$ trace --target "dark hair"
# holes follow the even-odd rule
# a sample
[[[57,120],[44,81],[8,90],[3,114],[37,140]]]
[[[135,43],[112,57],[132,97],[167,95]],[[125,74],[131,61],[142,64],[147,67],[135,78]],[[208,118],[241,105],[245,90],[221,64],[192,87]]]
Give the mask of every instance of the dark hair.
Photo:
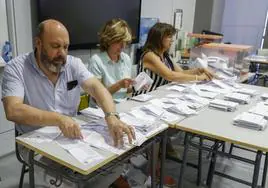
[[[172,36],[177,32],[175,28],[171,25],[166,23],[156,23],[149,31],[147,39],[143,48],[143,52],[149,51],[153,51],[154,53],[158,54],[158,50],[159,52],[163,47],[163,46],[162,42],[164,37],[168,36]]]

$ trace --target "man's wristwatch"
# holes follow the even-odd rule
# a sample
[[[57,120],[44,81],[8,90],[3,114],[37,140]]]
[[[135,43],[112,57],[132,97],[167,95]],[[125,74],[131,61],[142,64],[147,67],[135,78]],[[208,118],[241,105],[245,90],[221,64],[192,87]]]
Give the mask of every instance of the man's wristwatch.
[[[111,116],[114,116],[118,118],[119,120],[120,118],[119,113],[117,112],[105,112],[105,118],[107,118]]]

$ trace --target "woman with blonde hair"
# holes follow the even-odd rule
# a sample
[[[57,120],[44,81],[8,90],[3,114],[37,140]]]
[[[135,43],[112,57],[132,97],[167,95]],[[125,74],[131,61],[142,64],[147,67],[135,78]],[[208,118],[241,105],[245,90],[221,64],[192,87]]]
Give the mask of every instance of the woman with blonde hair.
[[[89,70],[100,80],[113,96],[115,102],[119,102],[123,99],[127,97],[127,93],[131,92],[131,88],[133,81],[131,78],[131,71],[132,63],[128,55],[122,51],[126,46],[127,44],[131,43],[132,39],[132,35],[131,30],[126,22],[120,18],[116,18],[111,20],[107,22],[99,33],[100,47],[101,52],[92,56],[89,62]]]

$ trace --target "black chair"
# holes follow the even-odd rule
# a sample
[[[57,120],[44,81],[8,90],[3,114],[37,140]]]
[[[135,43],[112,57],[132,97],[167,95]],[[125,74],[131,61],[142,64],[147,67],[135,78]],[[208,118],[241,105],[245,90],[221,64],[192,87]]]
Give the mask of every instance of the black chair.
[[[28,165],[24,160],[22,157],[19,152],[18,144],[15,141],[15,150],[16,156],[19,162],[22,163],[21,175],[20,176],[19,188],[23,188],[24,175],[28,172],[29,172]],[[16,129],[15,127],[15,137],[22,135],[16,130]]]

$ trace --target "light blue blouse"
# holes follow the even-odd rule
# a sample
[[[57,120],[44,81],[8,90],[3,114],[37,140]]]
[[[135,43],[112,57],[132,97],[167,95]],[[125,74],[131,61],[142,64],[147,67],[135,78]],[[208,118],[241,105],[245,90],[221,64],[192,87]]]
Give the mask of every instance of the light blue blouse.
[[[121,52],[119,61],[117,62],[113,62],[108,55],[107,52],[101,52],[101,53],[93,55],[89,61],[89,71],[93,73],[97,78],[101,80],[105,87],[108,87],[114,84],[118,81],[125,78],[131,78],[131,68],[132,64],[130,58],[126,53],[122,52]],[[123,99],[127,97],[127,89],[125,88],[120,89],[120,90],[113,94],[113,98],[115,102],[121,101]]]

